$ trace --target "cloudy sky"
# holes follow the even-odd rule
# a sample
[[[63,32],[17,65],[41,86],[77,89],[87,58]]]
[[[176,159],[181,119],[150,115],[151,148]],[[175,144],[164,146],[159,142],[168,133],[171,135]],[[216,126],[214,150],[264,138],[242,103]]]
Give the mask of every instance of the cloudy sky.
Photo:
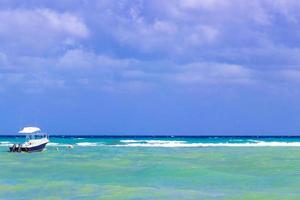
[[[105,0],[0,0],[0,133],[14,133],[21,127],[27,125],[36,125],[52,133],[93,134],[258,134],[295,134],[300,132],[300,0],[254,0],[250,1],[234,0],[121,0],[117,1]]]

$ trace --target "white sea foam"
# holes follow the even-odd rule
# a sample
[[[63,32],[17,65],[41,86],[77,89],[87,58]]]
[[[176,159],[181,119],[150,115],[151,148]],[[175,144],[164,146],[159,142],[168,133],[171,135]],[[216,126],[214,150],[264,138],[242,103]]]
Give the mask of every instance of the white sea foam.
[[[83,147],[99,147],[103,146],[116,147],[155,147],[176,148],[180,148],[213,147],[300,147],[300,142],[280,142],[272,141],[274,142],[266,141],[261,141],[257,140],[257,141],[233,143],[228,142],[218,143],[204,143],[200,142],[188,143],[187,141],[165,140],[121,140],[119,144],[106,144],[99,142],[84,142],[76,143],[75,145]],[[64,146],[66,147],[72,144],[68,144],[51,142],[46,145],[51,146],[57,146],[55,147]],[[11,142],[7,141],[0,142],[0,146],[9,146],[13,145]]]
[[[144,141],[148,144],[183,144],[187,142],[185,141],[181,141],[167,140],[146,140]]]
[[[96,143],[84,142],[79,142],[81,143],[76,143],[76,145],[81,146],[101,146]]]
[[[261,141],[254,143],[190,143],[175,141],[170,141],[160,142],[162,141],[157,142],[151,141],[152,142],[144,143],[132,143],[121,145],[110,145],[113,146],[136,147],[300,147],[300,142],[265,142]]]
[[[9,146],[13,145],[11,142],[7,141],[1,141],[0,144],[0,146]]]
[[[256,143],[260,142],[264,142],[260,140],[248,139],[247,139],[247,141]]]
[[[166,140],[120,140],[120,142],[125,143],[141,143],[145,144],[143,143],[152,144],[179,144],[186,143],[186,141],[182,141]]]
[[[134,143],[142,141],[140,140],[120,140],[120,142],[125,143]]]
[[[77,140],[81,140],[85,138],[83,138],[74,138]]]
[[[1,141],[0,144],[7,144],[12,142],[6,141]]]
[[[64,146],[62,147],[70,146],[70,144],[58,143],[51,142],[46,145],[48,146],[53,146],[57,147],[62,146],[60,147]]]
[[[60,144],[58,143],[51,143],[51,142],[46,145],[51,146],[58,146]]]

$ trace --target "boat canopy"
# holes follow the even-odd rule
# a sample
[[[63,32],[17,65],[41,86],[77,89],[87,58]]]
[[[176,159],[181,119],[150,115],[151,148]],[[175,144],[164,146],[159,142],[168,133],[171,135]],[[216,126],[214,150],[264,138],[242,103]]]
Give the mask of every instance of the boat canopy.
[[[40,128],[36,127],[24,127],[23,129],[19,131],[19,133],[24,134],[33,134],[37,133],[41,131]]]

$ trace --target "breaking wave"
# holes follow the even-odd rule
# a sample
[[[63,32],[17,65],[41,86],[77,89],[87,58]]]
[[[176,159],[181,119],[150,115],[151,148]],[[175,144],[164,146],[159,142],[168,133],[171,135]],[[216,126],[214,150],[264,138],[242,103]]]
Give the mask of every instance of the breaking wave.
[[[13,145],[11,142],[7,141],[2,141],[1,143],[0,141],[0,146],[9,146]]]
[[[135,140],[130,139],[126,140],[120,140],[113,143],[109,142],[86,142],[72,143],[66,144],[68,143],[63,143],[51,142],[47,144],[47,146],[54,147],[67,147],[71,146],[86,147],[144,147],[154,147],[177,148],[194,148],[199,147],[197,148],[204,147],[300,147],[300,142],[294,141],[266,141],[252,140],[233,142],[204,142],[173,140]],[[13,145],[13,142],[7,141],[1,141],[0,146],[6,147]]]
[[[125,143],[135,143],[141,141],[139,140],[120,140],[120,142]]]
[[[121,145],[111,145],[114,146],[135,147],[300,147],[300,142],[267,142],[247,143],[183,143],[173,142],[169,141],[171,142],[159,143],[132,143]]]
[[[58,147],[59,146],[63,146],[67,147],[71,145],[71,144],[57,143],[51,142],[46,145],[48,146],[53,146]]]
[[[166,140],[120,140],[120,142],[125,143],[139,143],[154,144],[179,144],[186,143],[186,141],[182,141]]]
[[[231,143],[227,142],[219,143],[205,143],[199,142],[189,143],[186,141],[182,141],[162,140],[122,140],[119,142],[126,143],[124,144],[120,144],[111,145],[109,146],[114,146],[135,147],[300,147],[300,142],[277,142],[275,141],[271,142],[255,140],[249,140],[246,142],[241,142]]]
[[[81,146],[100,146],[96,143],[84,142],[79,142],[81,143],[76,143],[76,145]]]

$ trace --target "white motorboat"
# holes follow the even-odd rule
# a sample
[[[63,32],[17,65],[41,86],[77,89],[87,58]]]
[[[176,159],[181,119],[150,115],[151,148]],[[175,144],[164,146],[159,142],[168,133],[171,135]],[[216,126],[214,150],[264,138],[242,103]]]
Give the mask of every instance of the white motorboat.
[[[41,132],[40,128],[36,127],[24,127],[23,129],[18,132],[21,134],[27,135],[26,136],[26,140],[24,143],[20,144],[14,144],[13,146],[9,147],[11,152],[34,152],[43,151],[49,141],[49,138],[47,134]]]

